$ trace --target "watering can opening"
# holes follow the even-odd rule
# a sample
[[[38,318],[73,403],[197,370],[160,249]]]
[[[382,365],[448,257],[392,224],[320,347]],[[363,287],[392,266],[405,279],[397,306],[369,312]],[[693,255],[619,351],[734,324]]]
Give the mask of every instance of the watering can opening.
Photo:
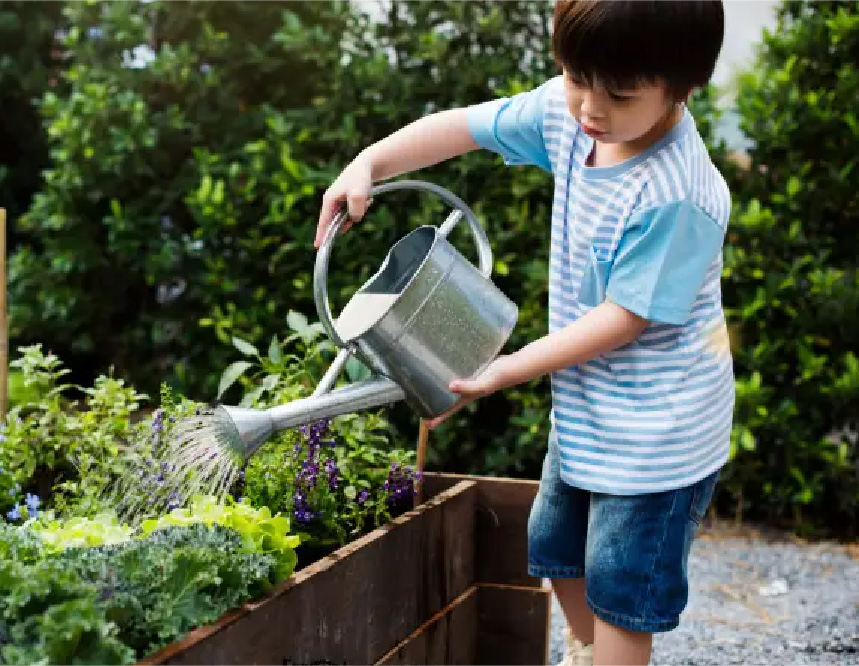
[[[359,337],[381,320],[396,304],[427,260],[439,236],[437,229],[431,226],[421,226],[397,241],[388,252],[379,269],[350,299],[338,318],[336,326],[339,334],[344,341],[349,342]]]
[[[436,240],[437,232],[436,227],[422,226],[406,235],[394,244],[387,254],[378,272],[361,288],[358,292],[371,293],[398,294],[404,291],[415,275],[426,260]]]

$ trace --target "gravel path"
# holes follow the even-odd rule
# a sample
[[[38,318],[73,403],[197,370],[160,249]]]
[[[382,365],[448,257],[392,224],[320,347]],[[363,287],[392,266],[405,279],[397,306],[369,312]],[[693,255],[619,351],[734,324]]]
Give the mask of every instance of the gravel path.
[[[859,665],[859,557],[852,557],[847,548],[830,543],[804,544],[788,540],[775,541],[761,538],[710,537],[705,534],[697,540],[690,557],[690,601],[677,629],[668,633],[656,635],[651,663],[703,666],[729,664],[808,664]],[[556,600],[553,605],[550,664],[560,663],[563,651],[563,618]]]

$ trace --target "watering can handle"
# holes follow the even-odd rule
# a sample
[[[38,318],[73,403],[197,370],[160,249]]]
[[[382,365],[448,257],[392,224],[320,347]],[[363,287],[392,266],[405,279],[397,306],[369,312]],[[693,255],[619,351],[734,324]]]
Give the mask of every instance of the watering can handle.
[[[431,192],[456,209],[439,230],[443,235],[447,234],[464,214],[477,246],[480,273],[486,278],[490,277],[493,264],[491,247],[487,237],[475,214],[465,202],[447,189],[430,182],[415,180],[399,180],[381,184],[372,188],[371,194],[375,195],[394,190],[415,189]],[[322,324],[331,340],[344,351],[348,348],[345,342],[338,335],[333,322],[328,300],[327,280],[329,260],[334,240],[347,217],[345,210],[341,210],[334,218],[318,251],[314,271],[314,295],[317,311]]]

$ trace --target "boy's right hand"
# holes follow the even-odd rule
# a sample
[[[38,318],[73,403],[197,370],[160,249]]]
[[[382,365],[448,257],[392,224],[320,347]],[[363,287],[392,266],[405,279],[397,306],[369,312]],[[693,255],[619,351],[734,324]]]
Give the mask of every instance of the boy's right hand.
[[[345,168],[324,194],[320,211],[314,244],[314,248],[318,249],[321,245],[335,216],[345,203],[348,211],[348,218],[344,223],[342,229],[346,230],[363,217],[369,204],[372,186],[372,165],[369,159],[363,156],[359,156]]]

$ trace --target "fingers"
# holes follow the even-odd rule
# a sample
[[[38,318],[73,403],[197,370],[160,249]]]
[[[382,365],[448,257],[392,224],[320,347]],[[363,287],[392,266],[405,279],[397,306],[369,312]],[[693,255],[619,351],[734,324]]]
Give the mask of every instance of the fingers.
[[[369,197],[366,192],[353,191],[346,196],[350,224],[353,224],[361,219],[365,213],[369,203]]]
[[[336,197],[330,196],[326,193],[324,197],[320,211],[314,243],[314,247],[318,249],[324,240],[330,226],[341,204]]]
[[[343,231],[348,230],[352,225],[363,217],[372,199],[365,191],[356,190],[349,193],[339,193],[332,189],[323,196],[323,201],[320,211],[314,243],[314,247],[318,249],[324,241],[332,221],[345,202],[347,209],[348,217],[343,224]]]
[[[454,380],[450,382],[448,389],[452,392],[461,394],[468,392],[469,387],[467,382],[462,380]]]

